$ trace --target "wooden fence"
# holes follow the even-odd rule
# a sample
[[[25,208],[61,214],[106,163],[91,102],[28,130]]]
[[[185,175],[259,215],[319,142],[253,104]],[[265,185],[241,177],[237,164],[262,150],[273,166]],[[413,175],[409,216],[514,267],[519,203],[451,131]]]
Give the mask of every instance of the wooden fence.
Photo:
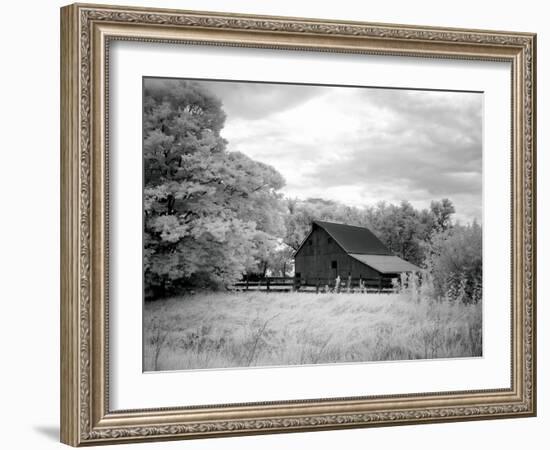
[[[387,293],[395,292],[395,288],[391,279],[384,278],[380,279],[352,278],[331,279],[318,277],[307,278],[291,277],[267,277],[254,280],[245,279],[232,285],[232,289],[243,291],[267,291],[282,292],[289,291],[312,292],[332,292],[341,293],[345,292],[362,293],[372,292]]]
[[[254,291],[262,290],[269,291],[291,291],[295,289],[295,277],[266,277],[261,279],[253,280],[246,279],[233,285],[233,290]]]

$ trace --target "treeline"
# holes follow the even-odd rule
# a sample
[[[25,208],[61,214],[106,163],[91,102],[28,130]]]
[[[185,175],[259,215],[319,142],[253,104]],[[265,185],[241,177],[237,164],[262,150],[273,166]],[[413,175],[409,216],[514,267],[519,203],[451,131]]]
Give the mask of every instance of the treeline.
[[[284,239],[284,243],[296,251],[310,229],[312,220],[324,220],[366,227],[372,230],[393,253],[417,265],[421,264],[425,258],[425,249],[423,243],[429,240],[431,235],[435,232],[446,230],[452,226],[452,216],[456,211],[450,200],[432,201],[429,209],[418,210],[413,207],[410,202],[404,201],[397,205],[381,202],[374,206],[362,208],[350,207],[335,201],[319,199],[308,199],[303,201],[286,199],[285,204],[286,210],[285,217],[286,229]]]
[[[373,231],[394,254],[424,269],[423,281],[428,284],[431,297],[438,299],[460,300],[465,303],[481,301],[482,287],[482,228],[477,222],[463,225],[453,221],[454,207],[449,199],[432,201],[428,209],[416,209],[408,201],[403,201],[396,205],[381,202],[374,206],[362,208],[350,207],[337,202],[318,199],[310,199],[303,201],[285,199],[286,212],[285,217],[286,229],[283,243],[293,251],[297,250],[309,231],[313,220],[331,221],[366,227]],[[274,266],[273,270],[280,270],[280,267]]]
[[[283,275],[292,273],[293,254],[309,231],[312,220],[317,219],[369,227],[396,254],[428,270],[433,279],[434,296],[443,296],[456,289],[471,298],[474,287],[478,288],[481,278],[481,227],[476,223],[464,226],[453,223],[454,205],[447,199],[432,202],[429,209],[418,210],[405,200],[398,205],[383,203],[367,208],[350,207],[338,202],[316,199],[301,200],[284,198],[280,192],[285,180],[273,167],[254,160],[241,153],[226,151],[227,143],[220,134],[226,118],[220,100],[196,83],[179,80],[146,79],[144,85],[144,269],[146,298],[151,299],[179,293],[188,288],[222,288],[242,278],[245,273],[261,275]]]

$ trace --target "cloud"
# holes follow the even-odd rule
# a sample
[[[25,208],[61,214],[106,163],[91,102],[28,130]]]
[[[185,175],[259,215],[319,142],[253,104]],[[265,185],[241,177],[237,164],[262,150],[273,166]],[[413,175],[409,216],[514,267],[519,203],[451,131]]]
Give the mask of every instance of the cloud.
[[[253,158],[274,166],[287,180],[285,194],[297,198],[320,197],[358,206],[372,204],[382,200],[392,202],[408,200],[417,207],[428,207],[431,200],[448,197],[455,203],[458,218],[463,221],[482,220],[482,127],[483,95],[479,93],[311,86],[256,83],[204,82],[204,86],[220,97],[227,114],[226,125],[222,132],[229,143],[228,150],[242,152]]]
[[[315,170],[305,175],[313,186],[321,180],[324,187],[353,186],[360,188],[366,198],[371,192],[389,201],[423,199],[433,199],[447,197],[464,201],[465,205],[460,205],[469,215],[480,211],[482,186],[482,98],[481,94],[375,90],[363,93],[364,105],[357,108],[379,109],[386,116],[383,122],[370,127],[368,122],[352,136],[347,136],[339,142],[343,150],[338,161],[320,161]],[[476,218],[481,219],[480,215],[476,213]]]

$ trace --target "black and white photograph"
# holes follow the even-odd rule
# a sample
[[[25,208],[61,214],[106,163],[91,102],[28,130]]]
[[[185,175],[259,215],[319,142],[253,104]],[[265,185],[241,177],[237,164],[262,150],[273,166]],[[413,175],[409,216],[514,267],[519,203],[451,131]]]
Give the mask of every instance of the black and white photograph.
[[[143,371],[160,371],[354,363],[482,357],[483,263],[483,92],[419,89],[143,77]]]

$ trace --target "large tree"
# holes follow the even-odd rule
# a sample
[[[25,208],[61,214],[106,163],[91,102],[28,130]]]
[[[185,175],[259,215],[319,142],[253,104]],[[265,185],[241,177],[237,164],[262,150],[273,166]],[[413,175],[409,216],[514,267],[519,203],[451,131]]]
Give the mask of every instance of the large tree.
[[[434,222],[434,228],[442,232],[452,227],[452,216],[455,212],[455,207],[449,199],[445,198],[440,201],[432,201],[430,207],[431,214]]]
[[[152,297],[168,294],[183,286],[214,286],[233,282],[248,270],[258,270],[263,258],[277,243],[276,235],[282,233],[282,221],[279,212],[280,195],[277,191],[285,184],[282,176],[270,166],[255,161],[241,153],[226,151],[226,142],[221,135],[225,117],[221,102],[199,84],[181,80],[146,79],[144,93],[144,161],[145,183],[144,201],[145,217],[145,276],[148,296]]]

